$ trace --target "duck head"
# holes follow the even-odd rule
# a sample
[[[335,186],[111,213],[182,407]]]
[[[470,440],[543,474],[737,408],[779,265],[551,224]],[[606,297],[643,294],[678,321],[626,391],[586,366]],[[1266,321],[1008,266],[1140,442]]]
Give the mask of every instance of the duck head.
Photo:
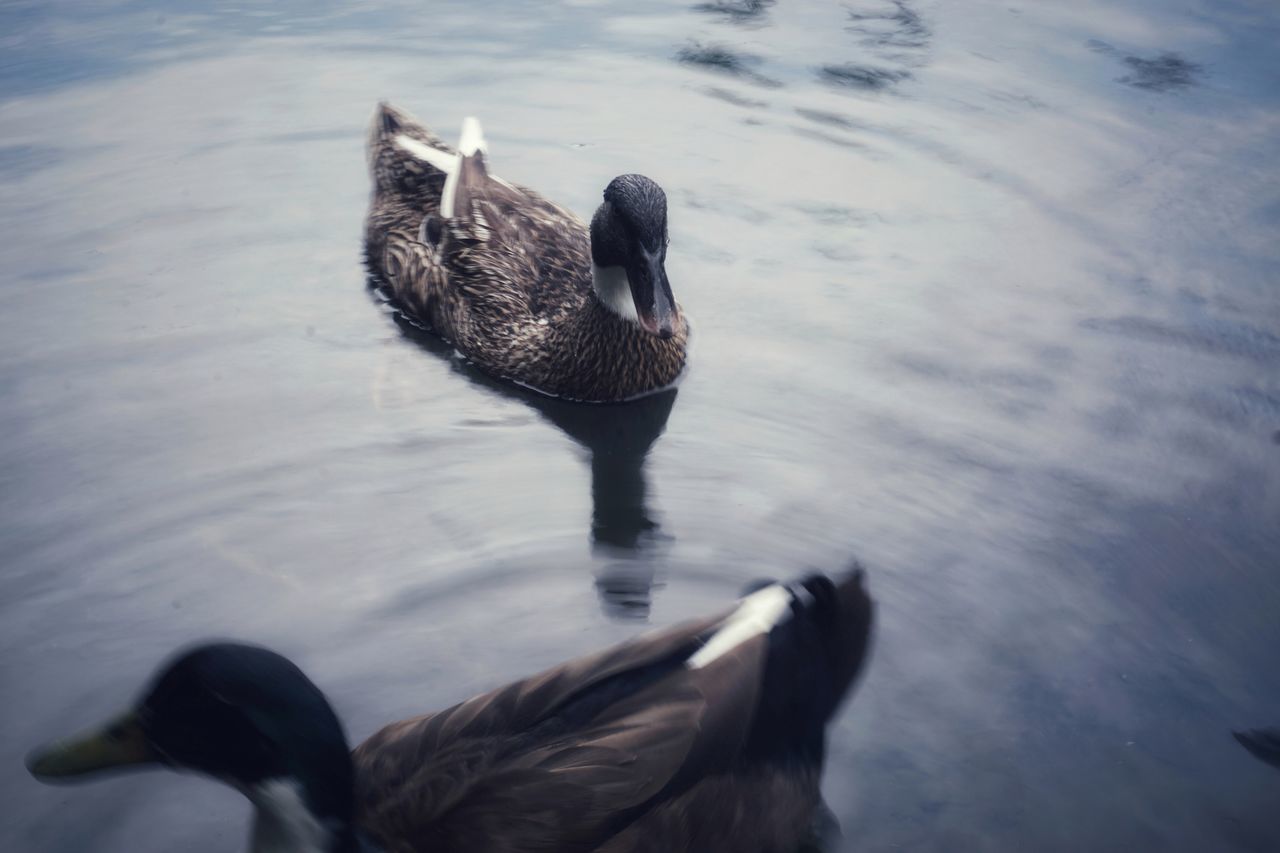
[[[290,661],[263,648],[220,642],[193,648],[162,667],[137,705],[97,729],[39,748],[27,757],[27,769],[40,781],[57,783],[117,770],[165,766],[209,775],[240,790],[257,806],[252,849],[334,853],[351,849],[357,844],[352,827],[354,775],[346,740],[337,717],[319,689]]]
[[[592,219],[590,230],[594,289],[601,302],[619,316],[636,323],[647,332],[663,339],[673,337],[680,324],[679,309],[674,300],[665,269],[667,243],[667,207],[665,193],[654,181],[641,175],[629,174],[614,178],[604,191],[604,200]]]

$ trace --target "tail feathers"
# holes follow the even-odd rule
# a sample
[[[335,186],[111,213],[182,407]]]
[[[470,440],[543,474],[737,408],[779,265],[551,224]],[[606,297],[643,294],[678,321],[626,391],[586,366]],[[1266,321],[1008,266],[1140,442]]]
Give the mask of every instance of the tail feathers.
[[[780,653],[809,658],[807,666],[818,669],[826,685],[822,693],[830,695],[830,713],[834,710],[862,670],[869,652],[874,607],[865,585],[865,571],[856,563],[838,582],[818,573],[787,585],[765,580],[748,583],[740,604],[716,633],[689,661],[690,667],[699,668],[750,637],[782,628],[782,632],[774,635]]]
[[[834,712],[864,668],[869,656],[874,618],[874,604],[866,588],[865,570],[855,563],[846,574],[836,582],[824,577],[814,579],[814,586],[822,588],[821,593],[809,588],[820,606],[816,613],[822,625],[825,648],[833,682],[835,704],[829,711]]]
[[[385,102],[380,102],[374,114],[366,142],[369,167],[377,191],[408,196],[416,199],[424,194],[439,193],[446,176],[457,170],[458,156],[427,128],[406,113]]]
[[[855,563],[845,575],[834,581],[825,575],[815,574],[790,585],[797,614],[810,630],[795,635],[808,637],[812,657],[808,664],[820,668],[825,681],[822,699],[815,704],[821,708],[824,719],[834,713],[863,669],[869,653],[874,611],[874,606],[865,586],[865,571]]]
[[[396,107],[384,100],[380,100],[376,106],[374,121],[376,130],[384,135],[392,135],[398,132],[404,124],[404,116]]]
[[[762,757],[782,754],[801,755],[820,762],[824,747],[824,729],[865,665],[870,648],[874,611],[861,568],[856,566],[837,582],[817,574],[787,586],[790,618],[778,620],[770,635],[768,655],[756,713],[747,753]]]

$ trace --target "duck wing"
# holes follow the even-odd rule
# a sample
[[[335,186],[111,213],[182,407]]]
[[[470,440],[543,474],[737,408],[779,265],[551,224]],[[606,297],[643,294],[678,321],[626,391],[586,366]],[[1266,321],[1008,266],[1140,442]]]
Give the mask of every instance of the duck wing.
[[[741,647],[710,666],[694,670],[684,664],[723,620],[723,616],[680,625],[556,667],[440,712],[388,726],[360,745],[353,754],[357,775],[357,800],[361,824],[392,850],[565,851],[593,849],[627,824],[667,787],[689,785],[723,756],[735,754],[747,733],[763,660],[763,641]]]
[[[463,128],[458,167],[443,187],[440,209],[446,240],[444,262],[454,279],[474,298],[513,302],[522,310],[539,316],[555,305],[569,305],[585,297],[590,288],[590,243],[586,225],[579,218],[526,187],[511,184],[488,172],[485,147],[477,121],[468,119]]]
[[[794,822],[778,831],[796,839],[816,801],[816,777],[820,770],[824,725],[865,660],[872,608],[858,575],[837,586],[821,576],[793,588],[773,585],[746,598],[730,612],[649,635],[490,692],[442,712],[387,726],[355,750],[358,818],[362,826],[392,851],[589,851],[613,842],[609,850],[633,850],[646,821],[657,819],[678,837],[688,837],[693,822],[710,831],[718,819],[689,807],[705,800],[706,783],[728,784],[734,801],[716,805],[741,833],[743,815],[771,809],[770,797],[746,793],[750,766],[767,775],[771,768],[803,765]],[[744,851],[767,842],[744,834],[725,841]]]

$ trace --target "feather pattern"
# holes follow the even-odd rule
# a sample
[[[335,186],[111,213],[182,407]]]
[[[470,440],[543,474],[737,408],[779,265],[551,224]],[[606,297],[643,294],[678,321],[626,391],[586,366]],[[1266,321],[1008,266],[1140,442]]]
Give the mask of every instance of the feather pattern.
[[[484,371],[558,397],[595,402],[626,400],[670,386],[685,366],[688,330],[683,318],[669,339],[647,333],[635,322],[619,316],[596,298],[592,287],[591,244],[585,222],[531,190],[489,176],[478,126],[468,128],[471,156],[461,156],[423,126],[392,106],[381,104],[368,139],[373,192],[365,233],[367,263],[404,309],[446,339]],[[422,240],[436,229],[423,224],[430,217],[439,218],[438,241]]]

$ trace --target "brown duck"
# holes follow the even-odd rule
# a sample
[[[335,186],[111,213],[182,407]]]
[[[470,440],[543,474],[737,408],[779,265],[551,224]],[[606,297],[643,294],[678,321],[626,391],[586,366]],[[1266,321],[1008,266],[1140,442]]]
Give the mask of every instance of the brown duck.
[[[664,271],[668,240],[666,196],[654,181],[639,175],[623,175],[610,182],[590,226],[534,192],[490,175],[478,122],[468,118],[457,153],[408,115],[385,103],[375,113],[367,147],[374,190],[366,225],[366,257],[371,270],[409,314],[442,336],[484,371],[554,396],[590,402],[621,401],[671,386],[685,366],[688,329]]]
[[[28,757],[28,768],[39,780],[56,781],[119,766],[162,765],[204,773],[238,787],[256,807],[251,849],[257,853],[346,853],[367,849],[398,853],[570,853],[574,851],[692,853],[789,853],[808,840],[821,808],[819,788],[827,724],[867,656],[873,607],[858,570],[836,584],[824,576],[761,587],[724,613],[657,631],[434,713],[386,726],[349,754],[341,725],[320,690],[291,662],[266,649],[223,642],[187,650],[161,669],[136,706],[95,733],[54,744]]]

